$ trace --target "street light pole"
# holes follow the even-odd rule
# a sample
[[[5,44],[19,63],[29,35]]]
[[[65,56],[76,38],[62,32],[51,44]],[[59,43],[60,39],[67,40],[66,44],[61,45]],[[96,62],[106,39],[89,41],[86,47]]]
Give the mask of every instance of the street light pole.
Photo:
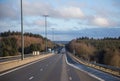
[[[73,45],[73,53],[75,56],[76,52],[76,39],[73,41],[75,41]],[[72,27],[76,30],[78,30],[78,27]],[[78,31],[77,34],[78,35],[79,35]],[[75,36],[76,38],[76,33]]]
[[[52,28],[52,40],[54,43],[54,28]]]
[[[22,47],[21,59],[22,61],[24,58],[24,41],[23,28],[23,11],[22,4],[22,0],[21,1],[21,49]]]
[[[52,28],[52,35],[53,47],[54,49],[54,28]]]
[[[45,44],[45,48],[47,54],[47,19],[48,15],[43,15],[45,18],[45,38],[46,36]]]

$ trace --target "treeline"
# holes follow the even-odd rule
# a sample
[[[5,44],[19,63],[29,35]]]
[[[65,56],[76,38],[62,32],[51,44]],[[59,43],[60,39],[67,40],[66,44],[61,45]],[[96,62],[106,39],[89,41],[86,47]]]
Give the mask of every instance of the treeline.
[[[9,31],[6,31],[8,32],[4,32],[0,33],[0,56],[12,56],[17,55],[21,53],[21,34],[20,32],[16,32],[12,31],[13,32]],[[44,39],[41,35],[37,34],[28,33],[24,33],[24,53],[27,54],[32,53],[34,51],[41,51],[41,52],[45,50],[45,37]],[[53,48],[54,46],[54,45],[51,41],[47,39],[48,47],[49,48]]]
[[[0,41],[0,56],[13,56],[18,54],[18,48],[17,43],[17,39],[13,37],[8,37],[10,38],[2,38]]]
[[[21,35],[21,32],[16,31],[12,31],[8,30],[8,31],[0,33],[0,37],[7,37],[13,35]],[[28,36],[33,37],[43,38],[41,35],[37,34],[35,34],[26,32],[25,31],[24,36]]]
[[[116,66],[120,67],[120,37],[116,38],[109,38],[99,39],[95,39],[91,38],[93,39],[87,37],[84,37],[80,38],[75,39],[77,40],[72,40],[67,46],[68,50],[71,52],[76,53],[74,54],[81,58],[88,61],[93,62],[102,63],[100,64],[105,64],[109,65]]]
[[[81,37],[76,39],[79,40],[86,40],[84,39],[91,40],[120,40],[120,36],[118,37],[113,37],[115,38],[111,37],[106,37],[98,39],[91,38],[87,37]]]

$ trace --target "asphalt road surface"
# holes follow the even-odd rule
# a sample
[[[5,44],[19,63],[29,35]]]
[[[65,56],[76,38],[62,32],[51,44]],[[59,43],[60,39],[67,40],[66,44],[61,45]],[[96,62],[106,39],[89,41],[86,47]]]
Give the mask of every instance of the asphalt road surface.
[[[64,54],[56,54],[51,57],[47,58],[43,60],[36,61],[36,62],[29,65],[24,66],[26,67],[19,68],[7,73],[3,74],[0,75],[0,81],[98,81],[102,80],[104,81],[104,80],[89,74],[85,72],[75,68],[73,65],[77,63],[76,62],[72,60],[68,55],[66,60],[66,55]]]

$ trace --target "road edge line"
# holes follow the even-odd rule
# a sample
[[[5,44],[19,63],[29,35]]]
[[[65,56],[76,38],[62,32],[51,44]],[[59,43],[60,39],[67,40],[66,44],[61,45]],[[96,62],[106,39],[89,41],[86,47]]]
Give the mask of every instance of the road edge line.
[[[69,63],[67,59],[67,58],[66,54],[65,57],[66,63],[70,66],[74,67],[74,68],[79,70],[87,74],[92,77],[97,79],[101,81],[105,81],[105,80],[94,75],[86,71],[85,71],[74,65]]]
[[[25,65],[22,65],[8,71],[1,73],[0,76],[3,76],[4,75],[12,72],[23,68],[33,64],[46,59],[50,57],[51,57],[50,55],[49,57],[43,58],[37,60],[32,62]]]

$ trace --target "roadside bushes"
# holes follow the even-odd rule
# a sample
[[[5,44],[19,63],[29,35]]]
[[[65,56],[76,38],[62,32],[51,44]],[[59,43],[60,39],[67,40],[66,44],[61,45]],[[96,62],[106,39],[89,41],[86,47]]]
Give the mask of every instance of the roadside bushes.
[[[94,53],[96,50],[92,45],[88,44],[75,42],[75,40],[73,41],[69,44],[69,49],[71,50],[75,50],[75,54],[80,57],[84,59],[84,60],[88,60],[89,61],[93,60],[95,55],[94,54],[96,53]],[[71,46],[72,46],[72,47],[71,48]]]
[[[5,32],[1,32],[0,35],[0,56],[11,56],[16,55],[20,53],[21,53],[22,49],[21,48],[21,32],[13,31],[9,31],[11,30]],[[33,52],[31,51],[45,51],[45,42],[46,38],[45,38],[38,34],[26,33],[24,33],[24,54],[28,54]],[[51,42],[48,38],[47,41],[48,48],[53,48],[53,47],[57,45],[52,42],[52,40]]]
[[[90,58],[94,56],[95,48],[94,47],[90,45],[86,45],[85,43],[79,43],[81,44],[77,44],[76,49],[76,53],[80,54],[78,55],[84,58],[89,61],[93,59]],[[78,48],[79,48],[79,49],[78,50]]]
[[[8,38],[5,37],[1,39],[0,48],[0,56],[11,56],[19,54],[18,53],[17,40],[16,38],[12,37],[6,37]]]
[[[120,52],[117,50],[113,50],[107,49],[105,55],[104,53],[104,57],[103,61],[104,59],[104,64],[106,64],[114,66],[119,66],[120,68]]]
[[[92,61],[102,64],[110,65],[118,67],[120,67],[120,39],[118,38],[113,39],[115,38],[109,38],[105,39],[107,38],[101,39],[92,39],[94,38],[90,39],[89,38],[85,39],[87,38],[82,39],[84,38],[80,38],[75,40],[70,41],[68,45],[67,46],[67,47],[70,52],[74,52],[72,51],[75,50],[75,55],[76,55],[81,58],[90,62]]]
[[[41,44],[37,43],[39,44],[34,43],[36,44],[31,44],[31,45],[24,48],[24,54],[28,54],[33,52],[34,51],[42,51],[42,49]],[[20,53],[21,52],[21,48],[19,48]]]

